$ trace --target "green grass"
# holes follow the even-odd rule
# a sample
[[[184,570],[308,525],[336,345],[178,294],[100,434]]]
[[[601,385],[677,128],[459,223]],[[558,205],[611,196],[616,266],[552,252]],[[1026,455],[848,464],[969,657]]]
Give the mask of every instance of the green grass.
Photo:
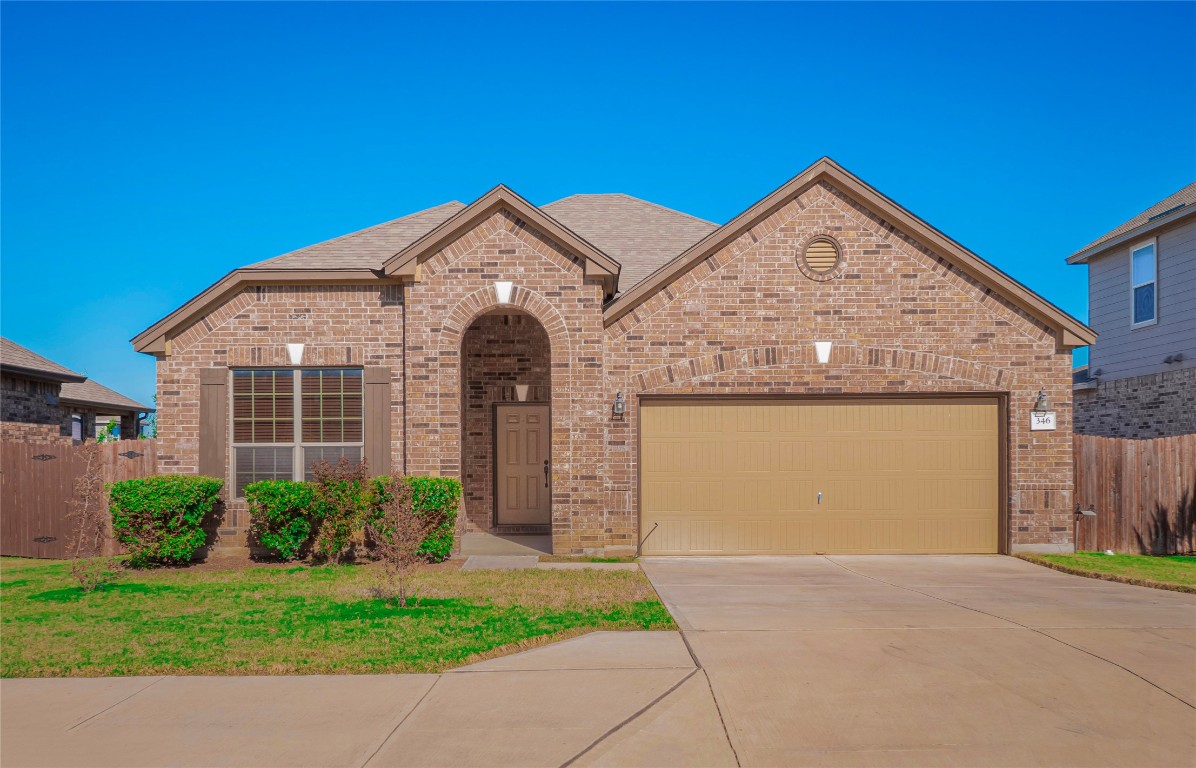
[[[143,675],[203,675],[434,672],[594,630],[669,630],[675,626],[645,576],[637,571],[461,571],[444,567],[430,568],[414,578],[418,603],[403,610],[372,595],[381,573],[375,566],[307,567],[260,567],[224,571],[188,569],[126,572],[118,582],[88,595],[78,589],[65,562],[0,558],[0,675],[7,677]]]
[[[1120,554],[1110,555],[1088,552],[1078,552],[1066,555],[1035,555],[1025,558],[1035,562],[1042,562],[1068,572],[1142,585],[1196,592],[1196,556],[1151,556]]]

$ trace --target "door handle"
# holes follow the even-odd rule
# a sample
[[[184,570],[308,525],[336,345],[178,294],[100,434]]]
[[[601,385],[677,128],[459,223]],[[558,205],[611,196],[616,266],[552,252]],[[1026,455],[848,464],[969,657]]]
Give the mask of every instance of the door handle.
[[[545,478],[545,488],[549,488],[549,469],[550,465],[548,459],[545,459],[543,463],[544,472]]]
[[[822,502],[823,493],[820,490],[817,495],[817,503],[820,505]]]

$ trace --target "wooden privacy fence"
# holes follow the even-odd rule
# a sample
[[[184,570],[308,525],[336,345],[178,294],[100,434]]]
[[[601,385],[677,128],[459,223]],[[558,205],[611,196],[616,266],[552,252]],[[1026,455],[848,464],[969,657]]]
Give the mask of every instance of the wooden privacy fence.
[[[0,554],[25,557],[54,558],[68,557],[73,524],[69,518],[71,507],[69,503],[75,496],[75,483],[87,470],[84,446],[71,444],[67,441],[37,443],[4,440],[0,446]],[[157,440],[123,440],[98,445],[102,479],[106,483],[156,474],[157,466]],[[107,546],[112,549],[116,546],[110,541]]]
[[[1148,439],[1109,438],[1075,434],[1074,439],[1075,498],[1079,509],[1094,509],[1097,515],[1081,517],[1078,522],[1077,550],[1148,554],[1170,554],[1190,552],[1196,549],[1196,435]]]

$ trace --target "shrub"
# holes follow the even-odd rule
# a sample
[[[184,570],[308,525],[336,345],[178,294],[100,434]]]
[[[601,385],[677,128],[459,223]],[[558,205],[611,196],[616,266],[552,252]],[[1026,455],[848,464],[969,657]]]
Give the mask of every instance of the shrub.
[[[371,543],[373,553],[383,565],[384,581],[381,593],[385,599],[396,599],[398,607],[407,607],[409,596],[407,577],[414,573],[426,559],[419,551],[427,536],[432,518],[414,512],[412,504],[412,490],[409,483],[391,478],[375,478],[375,488],[381,498],[365,527]]]
[[[323,460],[313,467],[314,511],[318,526],[312,548],[313,553],[319,558],[334,563],[339,563],[353,545],[361,541],[367,514],[375,505],[367,466],[364,461],[355,462],[343,457],[336,465]]]
[[[441,562],[450,556],[453,544],[457,517],[462,491],[461,483],[454,478],[409,476],[402,479],[410,489],[413,512],[426,520],[426,535],[418,550],[420,556],[431,562]],[[377,519],[391,494],[389,488],[395,480],[387,476],[374,477],[374,494],[376,502],[371,512],[371,522]]]
[[[316,522],[314,505],[315,489],[312,483],[284,480],[264,480],[245,486],[245,497],[251,519],[250,535],[252,539],[270,551],[272,555],[284,560],[292,560],[303,555],[310,545]]]
[[[109,485],[110,507],[115,537],[129,551],[129,564],[139,568],[152,563],[179,563],[189,561],[193,553],[205,543],[206,537],[202,522],[216,509],[223,481],[217,478],[180,475],[162,475],[116,482]]]

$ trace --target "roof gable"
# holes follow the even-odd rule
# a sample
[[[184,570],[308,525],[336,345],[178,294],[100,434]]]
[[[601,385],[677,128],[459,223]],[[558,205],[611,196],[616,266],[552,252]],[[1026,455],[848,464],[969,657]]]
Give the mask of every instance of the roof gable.
[[[607,293],[612,294],[616,291],[621,265],[594,245],[505,186],[498,185],[474,202],[459,211],[385,261],[381,269],[386,276],[412,278],[417,277],[419,263],[455,241],[479,222],[500,210],[505,209],[532,225],[553,239],[561,246],[585,260],[585,276],[601,279],[607,286]]]
[[[604,314],[606,325],[612,324],[696,265],[733,242],[760,221],[771,215],[795,197],[824,179],[874,212],[882,216],[968,274],[998,292],[1014,304],[1056,329],[1063,346],[1080,346],[1095,341],[1095,333],[1084,324],[914,215],[825,156],[774,191],[661,267],[632,289],[609,304]]]

